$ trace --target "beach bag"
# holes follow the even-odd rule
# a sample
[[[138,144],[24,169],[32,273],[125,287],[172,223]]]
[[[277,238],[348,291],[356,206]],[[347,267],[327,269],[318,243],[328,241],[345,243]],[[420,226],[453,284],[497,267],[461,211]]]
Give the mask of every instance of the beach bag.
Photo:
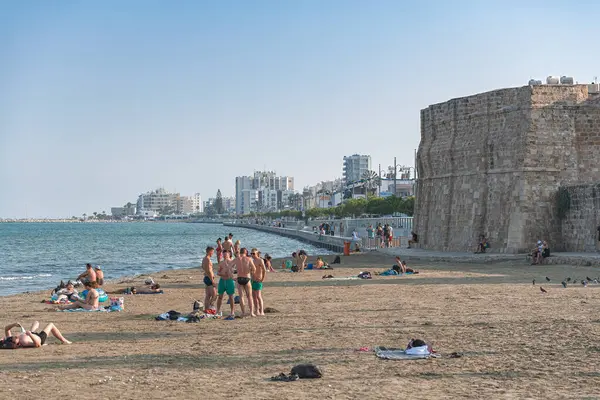
[[[341,259],[339,255],[338,256],[337,255],[332,263],[333,264],[339,264],[341,263]]]
[[[301,364],[293,367],[290,374],[297,374],[299,378],[304,379],[309,379],[320,378],[323,376],[322,372],[319,367],[313,364]]]
[[[111,297],[110,300],[110,309],[113,310],[124,310],[124,297]]]
[[[299,267],[296,265],[297,266],[292,266],[291,269],[292,272],[297,272],[299,271]]]

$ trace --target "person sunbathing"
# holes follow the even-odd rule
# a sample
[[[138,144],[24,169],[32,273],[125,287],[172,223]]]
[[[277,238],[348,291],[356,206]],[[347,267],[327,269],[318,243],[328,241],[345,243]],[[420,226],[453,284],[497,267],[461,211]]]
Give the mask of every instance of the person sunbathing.
[[[12,349],[30,347],[40,347],[45,344],[50,333],[64,344],[71,344],[71,342],[65,338],[52,322],[48,324],[41,332],[35,332],[39,327],[39,321],[34,321],[30,330],[26,331],[20,323],[15,323],[5,326],[5,337],[0,340],[0,348],[5,349]],[[17,327],[21,328],[21,333],[14,335],[10,330]]]
[[[56,291],[57,298],[56,301],[59,302],[64,302],[78,299],[78,292],[74,287],[73,283],[69,282],[65,288]]]
[[[317,257],[317,259],[315,263],[315,268],[318,269],[322,269],[326,267],[328,267],[328,265],[321,257]]]
[[[77,300],[71,304],[59,307],[60,310],[72,309],[83,308],[87,310],[97,310],[99,307],[99,294],[97,290],[98,284],[94,281],[91,282],[87,281],[83,284],[87,291],[87,293],[84,301]]]
[[[149,289],[144,289],[138,290],[137,291],[135,287],[131,287],[129,295],[130,294],[147,294],[164,293],[163,288],[162,290],[160,284],[156,283],[155,283],[151,285]]]
[[[400,257],[396,256],[395,259],[396,264],[394,264],[392,268],[397,272],[400,273],[409,273],[418,274],[418,271],[415,270],[407,267],[406,262],[401,260]]]

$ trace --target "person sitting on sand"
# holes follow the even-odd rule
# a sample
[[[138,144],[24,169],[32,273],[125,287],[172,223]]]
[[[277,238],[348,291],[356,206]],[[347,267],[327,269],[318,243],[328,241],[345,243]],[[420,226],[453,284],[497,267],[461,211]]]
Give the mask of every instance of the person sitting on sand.
[[[408,248],[411,248],[411,246],[418,243],[418,235],[414,231],[412,232],[411,233],[412,239],[408,241]]]
[[[254,264],[255,268],[251,276],[252,296],[253,294],[254,307],[256,315],[264,315],[264,302],[262,296],[263,283],[266,276],[266,267],[257,249],[252,249],[251,253],[251,257]]]
[[[96,281],[100,287],[101,286],[104,284],[104,275],[102,269],[101,271],[101,266],[97,265],[94,269],[94,271],[96,274]]]
[[[265,254],[264,260],[265,266],[266,267],[268,272],[276,272],[272,265],[272,258],[269,254]]]
[[[408,268],[405,261],[401,260],[399,256],[395,257],[395,263],[392,268],[397,272],[400,273],[411,273],[416,274],[419,272],[411,268]]]
[[[322,268],[328,267],[328,265],[321,257],[317,257],[315,264],[315,268],[318,269],[324,269]]]
[[[489,245],[487,241],[487,239],[484,234],[480,235],[479,236],[479,242],[478,247],[475,253],[477,254],[481,253],[485,253],[487,248],[489,247]]]
[[[86,265],[86,271],[81,274],[77,277],[77,280],[79,280],[83,281],[83,278],[91,282],[96,281],[97,277],[96,273],[91,264],[89,263],[87,264]]]
[[[5,349],[12,349],[30,347],[40,347],[45,344],[50,333],[64,344],[71,344],[71,342],[65,338],[52,322],[48,324],[41,332],[35,332],[39,327],[39,321],[34,321],[30,330],[26,331],[25,330],[20,323],[15,323],[5,326],[5,337],[0,340],[0,348]],[[21,333],[14,336],[10,330],[16,327],[21,327]]]
[[[82,308],[88,310],[99,310],[99,294],[96,289],[98,288],[98,284],[94,281],[85,281],[84,286],[87,291],[86,297],[84,301],[77,300],[71,304],[59,307],[60,310],[73,309]]]
[[[78,296],[78,292],[74,287],[73,283],[69,281],[66,287],[57,291],[56,293],[57,297],[56,301],[59,302],[65,302],[78,299],[77,294]]]
[[[234,262],[231,257],[231,250],[224,250],[223,255],[224,259],[219,262],[217,275],[220,277],[218,285],[218,296],[216,310],[217,316],[221,311],[222,302],[225,292],[226,292],[229,298],[230,310],[230,317],[234,318],[234,308],[235,300],[234,302],[235,285],[233,268]]]
[[[305,250],[301,250],[297,253],[298,265],[298,270],[299,272],[303,272],[306,266],[306,264],[308,257],[307,252],[306,254]]]
[[[247,249],[243,247],[240,251],[240,256],[235,261],[238,276],[237,278],[240,307],[242,311],[242,316],[248,315],[245,312],[244,299],[244,295],[246,296],[248,303],[249,311],[249,315],[256,316],[253,309],[253,300],[251,282],[251,276],[254,272],[255,266],[252,260],[248,255]]]

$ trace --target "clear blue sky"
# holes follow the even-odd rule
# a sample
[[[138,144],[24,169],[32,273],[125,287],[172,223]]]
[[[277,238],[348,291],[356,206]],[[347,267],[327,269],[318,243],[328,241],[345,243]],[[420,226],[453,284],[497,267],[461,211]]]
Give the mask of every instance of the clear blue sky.
[[[24,1],[3,2],[0,17],[0,217],[61,217],[101,211],[136,200],[138,193],[161,187],[187,195],[200,192],[204,198],[213,197],[219,187],[225,196],[234,194],[234,177],[265,168],[296,177],[296,188],[341,176],[343,155],[372,154],[374,168],[391,164],[395,155],[400,163],[410,164],[420,139],[419,110],[430,104],[478,92],[526,84],[529,79],[565,74],[585,83],[600,73],[598,9],[593,1],[340,1],[333,0],[263,1]]]

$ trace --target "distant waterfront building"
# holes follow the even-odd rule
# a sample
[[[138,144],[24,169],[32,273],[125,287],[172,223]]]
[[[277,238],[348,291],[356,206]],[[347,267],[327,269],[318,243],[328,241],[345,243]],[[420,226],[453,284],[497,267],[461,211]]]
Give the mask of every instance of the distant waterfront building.
[[[202,213],[204,209],[201,196],[200,193],[196,193],[191,197],[192,205],[192,213]]]
[[[351,156],[345,156],[343,159],[343,176],[344,184],[347,185],[359,181],[364,174],[371,169],[371,155],[361,155],[355,154]]]
[[[194,202],[193,197],[185,196],[181,196],[176,199],[176,207],[175,212],[178,214],[186,214],[186,215],[194,213]]]
[[[255,212],[274,211],[283,209],[289,202],[289,196],[293,195],[294,183],[294,178],[289,176],[277,176],[274,171],[255,171],[253,176],[237,176],[236,178],[235,213],[239,215],[247,214],[251,212]]]
[[[235,213],[236,207],[236,201],[234,196],[230,196],[232,197],[224,197],[222,198],[224,210],[227,213]]]
[[[167,210],[173,213],[179,210],[179,207],[183,207],[183,203],[180,201],[181,197],[179,193],[171,193],[162,188],[161,188],[139,195],[137,202],[137,215],[146,215],[145,211],[149,211],[156,213]]]
[[[111,215],[114,217],[120,218],[128,216],[132,216],[136,214],[136,207],[135,205],[131,205],[130,207],[125,206],[123,207],[111,207]]]

